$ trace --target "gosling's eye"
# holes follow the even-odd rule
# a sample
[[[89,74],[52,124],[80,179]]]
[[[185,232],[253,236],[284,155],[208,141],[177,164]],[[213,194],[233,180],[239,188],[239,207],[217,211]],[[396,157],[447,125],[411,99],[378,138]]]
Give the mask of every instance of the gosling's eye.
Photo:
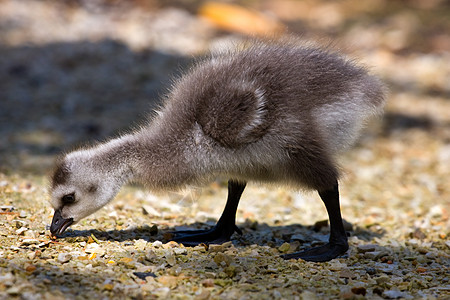
[[[75,202],[75,194],[73,193],[65,195],[62,197],[62,201],[64,205],[71,204]]]

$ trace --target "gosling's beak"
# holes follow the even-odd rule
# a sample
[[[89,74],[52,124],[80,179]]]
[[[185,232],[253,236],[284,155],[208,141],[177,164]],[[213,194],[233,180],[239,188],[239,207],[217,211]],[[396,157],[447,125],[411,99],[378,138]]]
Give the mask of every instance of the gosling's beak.
[[[59,209],[55,211],[50,228],[51,234],[55,236],[57,235],[61,235],[72,223],[73,225],[73,218],[69,218],[65,219],[61,216],[61,210]]]

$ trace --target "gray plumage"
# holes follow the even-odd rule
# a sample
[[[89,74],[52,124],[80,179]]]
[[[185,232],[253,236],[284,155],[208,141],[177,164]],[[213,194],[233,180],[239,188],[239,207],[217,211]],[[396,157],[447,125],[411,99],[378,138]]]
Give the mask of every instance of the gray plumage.
[[[95,147],[70,153],[61,160],[52,178],[51,193],[53,206],[64,219],[71,218],[76,222],[108,203],[127,181],[137,181],[145,184],[151,189],[173,189],[192,184],[201,184],[220,175],[234,180],[245,181],[272,182],[300,188],[323,190],[333,185],[338,177],[337,155],[355,142],[361,129],[370,117],[381,113],[384,102],[384,90],[379,80],[351,61],[334,52],[312,46],[295,45],[291,43],[255,42],[240,49],[230,50],[220,53],[198,63],[186,74],[176,81],[157,115],[139,130]],[[63,196],[74,193],[73,201],[64,205]]]

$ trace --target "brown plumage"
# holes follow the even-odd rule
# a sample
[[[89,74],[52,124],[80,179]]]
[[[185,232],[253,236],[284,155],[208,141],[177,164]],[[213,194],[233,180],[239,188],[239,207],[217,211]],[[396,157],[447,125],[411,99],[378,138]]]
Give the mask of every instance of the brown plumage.
[[[61,234],[65,228],[103,206],[113,198],[123,184],[129,181],[144,182],[150,189],[172,189],[205,182],[220,175],[230,177],[227,207],[221,219],[213,230],[191,234],[181,233],[177,238],[184,243],[221,242],[228,239],[235,230],[234,217],[239,199],[247,181],[270,182],[317,190],[327,206],[339,212],[339,201],[337,189],[338,169],[335,159],[336,155],[349,147],[356,139],[360,130],[369,118],[381,112],[384,102],[383,85],[364,69],[338,54],[315,47],[283,43],[254,41],[242,49],[225,51],[200,62],[176,82],[156,117],[140,130],[92,148],[71,153],[66,156],[53,176],[52,193],[52,204],[56,210],[54,222],[65,225],[52,225],[52,232]],[[297,255],[308,260],[327,260],[341,254],[348,248],[340,214],[333,216],[329,210],[331,225],[330,243],[327,247]],[[73,203],[64,204],[63,196],[71,194],[76,195]]]

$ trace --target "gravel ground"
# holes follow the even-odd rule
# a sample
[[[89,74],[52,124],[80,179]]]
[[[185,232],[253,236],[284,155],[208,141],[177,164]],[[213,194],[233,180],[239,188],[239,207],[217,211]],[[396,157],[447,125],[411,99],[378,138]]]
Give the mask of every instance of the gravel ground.
[[[336,39],[336,45],[369,66],[386,81],[391,90],[384,119],[370,125],[358,145],[341,159],[345,175],[341,182],[342,210],[350,235],[350,250],[346,256],[327,263],[314,263],[297,260],[284,261],[278,256],[327,241],[326,211],[315,193],[300,193],[281,188],[250,185],[244,193],[236,220],[244,235],[234,235],[231,243],[190,248],[168,241],[172,230],[209,227],[220,216],[226,197],[226,181],[219,180],[206,187],[155,195],[138,186],[126,186],[110,205],[69,229],[63,238],[54,241],[49,238],[48,228],[53,212],[48,204],[47,175],[57,154],[82,144],[104,139],[139,125],[158,102],[158,98],[170,84],[170,77],[189,65],[193,57],[225,40],[240,38],[239,34],[222,30],[196,14],[201,1],[130,1],[132,5],[119,1],[24,1],[2,0],[0,4],[0,299],[170,298],[187,299],[318,299],[326,298],[450,299],[449,269],[450,265],[450,97],[450,6],[444,1],[303,1],[250,1],[249,5],[285,25],[289,32],[309,38]]]

